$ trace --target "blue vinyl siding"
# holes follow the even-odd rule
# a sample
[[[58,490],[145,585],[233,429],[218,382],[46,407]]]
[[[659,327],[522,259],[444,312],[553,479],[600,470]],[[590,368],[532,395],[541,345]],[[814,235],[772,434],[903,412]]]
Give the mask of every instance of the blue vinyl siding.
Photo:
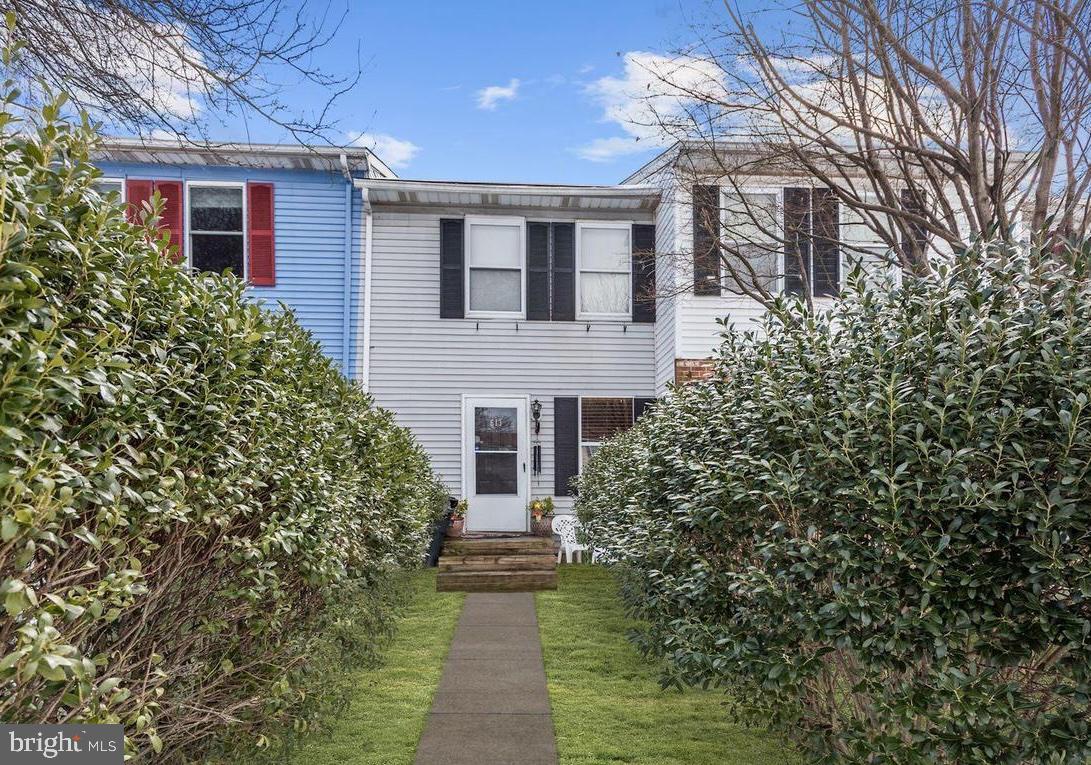
[[[274,308],[281,302],[295,312],[301,324],[315,336],[326,354],[348,374],[355,377],[360,360],[356,348],[362,304],[362,270],[359,258],[362,229],[362,213],[359,194],[341,174],[306,170],[271,170],[230,167],[180,166],[102,162],[98,164],[107,177],[124,177],[192,181],[261,181],[274,183],[276,276],[276,287],[248,287],[248,295]],[[349,268],[349,321],[345,321],[346,293],[346,262]],[[346,242],[346,216],[350,213],[352,217]]]

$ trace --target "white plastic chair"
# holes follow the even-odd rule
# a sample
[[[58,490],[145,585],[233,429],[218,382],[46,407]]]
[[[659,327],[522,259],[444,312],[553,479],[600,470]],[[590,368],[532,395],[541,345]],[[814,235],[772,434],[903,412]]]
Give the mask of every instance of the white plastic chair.
[[[577,533],[580,527],[580,522],[575,516],[567,515],[557,515],[552,522],[552,531],[560,537],[561,547],[558,551],[557,563],[561,563],[562,553],[567,563],[571,564],[573,560],[573,553],[575,553],[578,562],[582,562],[582,551],[587,550],[587,546],[578,542]]]

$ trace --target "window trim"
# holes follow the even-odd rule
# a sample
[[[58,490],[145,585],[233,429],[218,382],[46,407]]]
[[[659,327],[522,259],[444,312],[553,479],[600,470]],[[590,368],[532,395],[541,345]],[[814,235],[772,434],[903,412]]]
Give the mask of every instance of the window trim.
[[[576,321],[602,320],[607,321],[631,321],[633,301],[632,269],[633,221],[616,221],[576,220],[575,261],[576,278],[575,293]],[[582,230],[586,228],[596,228],[621,229],[626,230],[629,243],[629,256],[626,260],[627,271],[604,271],[596,269],[587,269],[591,273],[627,274],[628,310],[622,313],[603,313],[583,312],[582,307],[582,278],[584,270],[582,263]],[[607,395],[601,398],[612,398]]]
[[[193,228],[191,222],[192,187],[240,188],[242,192],[242,203],[243,273],[236,276],[245,282],[249,283],[249,248],[248,225],[248,198],[246,181],[233,181],[186,179],[184,183],[185,209],[184,232],[184,262],[187,267],[192,269],[192,242]],[[220,232],[226,234],[232,234],[235,232]]]
[[[526,277],[527,263],[526,240],[526,219],[519,216],[491,216],[487,215],[475,216],[467,215],[464,219],[464,263],[463,267],[464,281],[464,317],[475,319],[487,318],[504,319],[525,319],[527,304],[527,293]],[[521,307],[519,311],[476,311],[471,308],[470,296],[471,286],[472,236],[471,229],[473,225],[515,226],[519,232],[519,275]],[[515,271],[515,268],[497,269]]]
[[[103,176],[96,179],[92,184],[92,185],[100,183],[115,183],[120,184],[120,191],[119,202],[126,203],[126,177],[122,176],[118,177],[114,176]]]
[[[777,245],[775,295],[784,294],[785,278],[784,213],[784,186],[758,185],[743,185],[741,186],[719,186],[720,192],[719,196],[720,210],[719,218],[720,232],[726,242],[728,238],[726,197],[730,195],[759,194],[773,194],[776,199],[776,229],[781,241],[772,240],[768,243]],[[722,261],[717,261],[719,282],[722,287],[725,277]],[[696,297],[724,297],[724,295],[699,295]],[[747,297],[744,295],[737,295],[729,292],[726,297]],[[738,246],[737,240],[730,240]]]
[[[577,462],[578,474],[582,472],[584,465],[584,446],[601,446],[603,441],[585,441],[583,435],[583,403],[585,399],[621,399],[629,401],[632,420],[629,426],[629,430],[635,425],[636,419],[633,410],[637,396],[629,394],[612,395],[608,394],[597,394],[595,395],[577,396],[577,450],[578,458]]]

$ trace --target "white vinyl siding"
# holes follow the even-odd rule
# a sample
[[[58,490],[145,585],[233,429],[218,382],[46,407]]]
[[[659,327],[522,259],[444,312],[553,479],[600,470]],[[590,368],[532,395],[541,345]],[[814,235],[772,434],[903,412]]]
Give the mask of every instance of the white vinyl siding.
[[[654,325],[622,322],[557,322],[439,318],[439,220],[452,212],[402,212],[375,207],[373,224],[371,367],[368,386],[378,405],[392,410],[398,422],[409,427],[426,449],[451,494],[461,495],[462,395],[525,395],[542,403],[541,431],[537,440],[542,452],[542,473],[531,477],[531,497],[554,496],[554,396],[654,396]],[[570,511],[572,497],[556,497],[558,512]],[[524,217],[533,220],[536,216],[529,210]]]

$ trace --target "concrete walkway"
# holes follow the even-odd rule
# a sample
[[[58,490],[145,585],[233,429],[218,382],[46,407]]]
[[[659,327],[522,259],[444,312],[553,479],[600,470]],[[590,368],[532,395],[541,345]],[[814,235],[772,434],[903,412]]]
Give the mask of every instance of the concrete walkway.
[[[469,593],[465,602],[426,726],[417,751],[415,765],[556,765],[557,759],[533,593]]]

